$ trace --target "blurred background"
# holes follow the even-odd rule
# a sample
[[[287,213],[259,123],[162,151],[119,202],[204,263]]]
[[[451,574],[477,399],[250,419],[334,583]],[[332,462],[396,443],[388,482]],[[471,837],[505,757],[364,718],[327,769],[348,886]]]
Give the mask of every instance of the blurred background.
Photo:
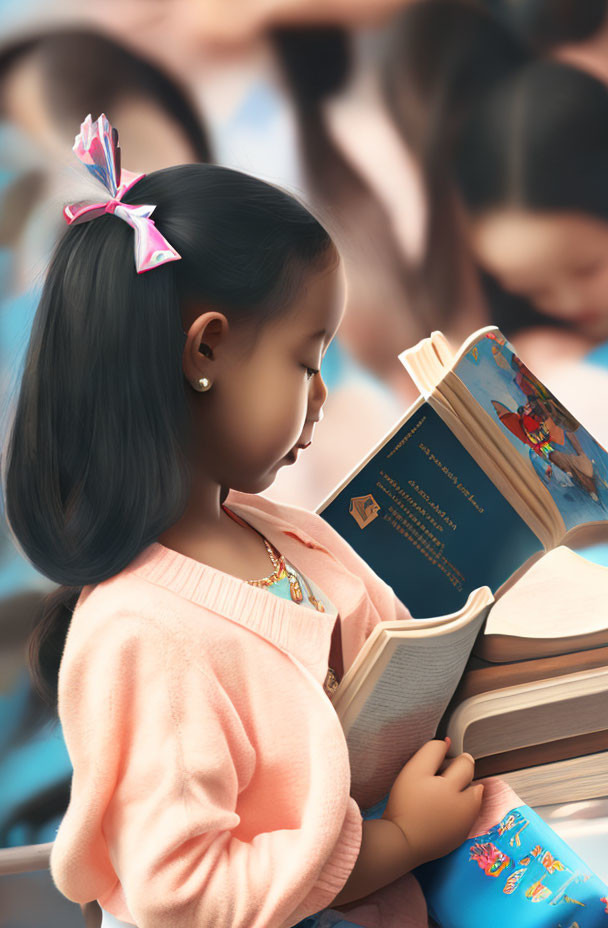
[[[439,328],[456,348],[476,328],[496,322],[527,364],[605,447],[608,443],[608,0],[221,0],[0,0],[0,443],[5,446],[25,352],[48,259],[64,224],[62,206],[73,198],[79,167],[70,149],[84,116],[104,112],[119,131],[124,167],[143,173],[181,162],[210,161],[243,170],[285,188],[306,202],[333,234],[344,259],[349,289],[345,319],[322,364],[329,395],[313,444],[293,467],[282,469],[266,496],[314,509],[402,415],[418,394],[396,354]],[[19,553],[2,513],[0,524],[0,849],[52,841],[68,801],[71,767],[58,722],[30,688],[24,645],[45,594],[56,588]],[[0,878],[0,928],[66,928],[83,924],[82,912],[55,891],[47,871]]]

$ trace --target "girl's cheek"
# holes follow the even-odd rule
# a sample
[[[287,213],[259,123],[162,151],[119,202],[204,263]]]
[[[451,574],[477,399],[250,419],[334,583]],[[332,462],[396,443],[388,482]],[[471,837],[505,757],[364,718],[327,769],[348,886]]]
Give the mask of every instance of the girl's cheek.
[[[590,289],[590,302],[593,308],[598,307],[604,314],[608,315],[608,268],[594,281],[594,285]]]

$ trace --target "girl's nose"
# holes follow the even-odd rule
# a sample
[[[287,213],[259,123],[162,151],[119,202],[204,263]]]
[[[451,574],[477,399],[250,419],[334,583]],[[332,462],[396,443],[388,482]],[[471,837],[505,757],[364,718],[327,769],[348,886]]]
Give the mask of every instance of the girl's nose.
[[[320,410],[326,400],[328,395],[328,391],[320,371],[312,378],[312,400],[316,405],[319,410]]]
[[[323,416],[322,408],[328,396],[328,391],[324,381],[320,372],[312,377],[309,398],[308,418],[319,422]]]

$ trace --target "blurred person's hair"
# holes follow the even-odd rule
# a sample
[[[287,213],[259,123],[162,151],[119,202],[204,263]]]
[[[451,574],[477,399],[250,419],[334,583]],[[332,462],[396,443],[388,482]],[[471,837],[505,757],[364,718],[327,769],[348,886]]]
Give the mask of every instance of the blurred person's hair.
[[[370,267],[368,271],[389,274],[399,296],[399,305],[409,304],[410,275],[407,261],[401,252],[386,212],[376,195],[332,139],[322,111],[325,102],[345,89],[353,73],[354,59],[351,32],[340,26],[275,27],[269,34],[292,97],[298,121],[300,150],[310,196],[315,205],[333,220],[338,244],[343,248],[364,246],[363,239],[374,244],[374,254],[381,257],[383,264],[381,269]]]
[[[485,10],[469,3],[455,0],[421,0],[406,7],[392,22],[382,62],[382,83],[387,105],[397,128],[420,165],[427,199],[427,221],[425,254],[417,270],[416,299],[419,313],[429,317],[434,325],[445,325],[452,314],[456,295],[460,292],[466,247],[462,240],[459,206],[451,174],[451,160],[459,129],[469,110],[490,88],[530,60],[530,53],[526,45]]]
[[[124,45],[108,34],[90,29],[58,27],[20,38],[0,48],[0,117],[6,117],[5,84],[13,66],[33,55],[41,77],[40,83],[45,105],[54,121],[69,134],[88,112],[95,118],[103,111],[112,123],[112,109],[126,98],[150,99],[163,109],[190,142],[197,161],[211,161],[209,141],[200,116],[186,88],[159,65]]]
[[[608,222],[608,88],[586,72],[565,64],[547,59],[530,63],[488,92],[471,111],[461,130],[454,158],[455,177],[469,214],[474,217],[490,210],[515,208],[535,212],[564,212],[581,213]],[[484,273],[483,280],[492,311],[492,320],[506,332],[547,323],[547,315],[537,311],[527,299],[505,291],[491,275]],[[568,321],[552,318],[552,324],[567,327]]]
[[[608,0],[482,0],[499,18],[516,30],[539,51],[546,51],[558,45],[581,42],[593,37],[601,27],[605,21],[608,10]]]
[[[358,184],[357,176],[335,147],[329,136],[319,112],[323,101],[332,95],[340,92],[346,85],[351,74],[353,61],[350,35],[343,27],[278,27],[271,30],[270,37],[276,51],[296,107],[300,128],[299,138],[306,169],[315,188],[331,192],[337,183],[341,189],[348,184]]]
[[[194,436],[182,363],[185,335],[181,314],[185,305],[220,305],[233,326],[250,325],[253,339],[270,321],[288,311],[310,272],[336,257],[329,233],[297,199],[260,179],[221,166],[200,163],[174,166],[145,175],[122,198],[126,204],[155,203],[154,222],[182,258],[138,275],[134,263],[132,228],[108,214],[67,228],[55,248],[31,330],[14,418],[2,457],[2,485],[8,526],[30,563],[59,587],[46,596],[41,616],[29,639],[28,662],[34,685],[51,706],[56,705],[58,671],[71,618],[81,591],[116,575],[182,516],[191,490],[190,455]]]

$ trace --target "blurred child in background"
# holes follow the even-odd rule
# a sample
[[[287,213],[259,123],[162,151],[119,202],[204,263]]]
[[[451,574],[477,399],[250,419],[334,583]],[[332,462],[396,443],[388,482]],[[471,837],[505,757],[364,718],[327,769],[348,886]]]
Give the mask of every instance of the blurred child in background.
[[[397,125],[407,142],[418,148],[426,176],[430,219],[426,265],[422,268],[423,283],[435,297],[438,316],[446,319],[467,301],[468,294],[477,292],[485,305],[485,322],[499,325],[529,365],[602,442],[607,438],[605,414],[598,398],[608,389],[608,377],[598,368],[578,363],[586,358],[599,360],[608,334],[608,301],[604,299],[606,267],[603,256],[607,213],[608,93],[604,85],[583,71],[546,59],[535,60],[532,48],[481,9],[454,1],[426,0],[405,10],[400,16],[401,28],[390,41],[384,68],[386,94]],[[418,106],[423,96],[426,87],[428,107]],[[463,285],[473,275],[472,291]]]

